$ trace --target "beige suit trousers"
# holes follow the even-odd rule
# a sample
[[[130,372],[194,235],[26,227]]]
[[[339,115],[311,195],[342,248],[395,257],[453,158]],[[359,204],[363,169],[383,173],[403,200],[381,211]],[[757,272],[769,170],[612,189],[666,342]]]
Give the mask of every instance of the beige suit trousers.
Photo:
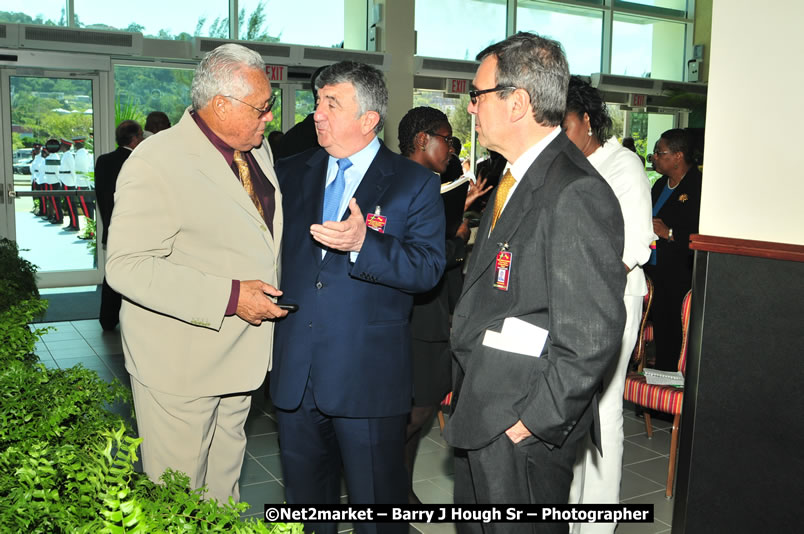
[[[144,385],[132,377],[131,384],[139,433],[142,440],[142,459],[145,472],[156,483],[167,468],[181,471],[190,476],[192,489],[208,485],[207,498],[213,498],[222,503],[227,503],[230,496],[239,502],[239,480],[246,448],[246,436],[244,427],[251,403],[251,394],[237,394],[196,398],[176,396],[157,391]]]

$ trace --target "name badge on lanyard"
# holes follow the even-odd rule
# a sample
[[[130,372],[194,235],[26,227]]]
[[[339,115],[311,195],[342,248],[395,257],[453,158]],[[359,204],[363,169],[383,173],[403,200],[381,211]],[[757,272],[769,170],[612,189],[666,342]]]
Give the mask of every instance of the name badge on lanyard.
[[[366,224],[368,228],[376,231],[380,233],[384,233],[384,229],[387,222],[387,218],[381,215],[381,210],[380,206],[376,206],[375,213],[369,213],[366,218]]]
[[[501,245],[501,250],[497,253],[495,261],[494,278],[494,282],[493,287],[502,291],[508,291],[510,282],[510,276],[512,264],[512,253],[507,250],[509,244],[505,243]]]

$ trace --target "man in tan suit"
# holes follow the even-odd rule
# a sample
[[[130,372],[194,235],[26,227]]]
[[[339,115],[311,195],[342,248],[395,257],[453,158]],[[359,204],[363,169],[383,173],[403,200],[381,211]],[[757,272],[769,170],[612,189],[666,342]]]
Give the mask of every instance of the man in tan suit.
[[[274,100],[260,55],[242,46],[228,43],[210,52],[197,67],[191,87],[192,104],[176,126],[139,145],[123,166],[117,184],[106,268],[107,282],[124,297],[120,318],[126,367],[129,372],[142,445],[143,469],[155,481],[169,467],[189,474],[193,487],[209,486],[208,496],[226,502],[230,496],[239,501],[238,483],[246,446],[244,426],[250,407],[252,391],[260,386],[271,363],[274,319],[287,315],[273,301],[278,295],[282,227],[281,195],[273,169],[273,159],[263,134]]]

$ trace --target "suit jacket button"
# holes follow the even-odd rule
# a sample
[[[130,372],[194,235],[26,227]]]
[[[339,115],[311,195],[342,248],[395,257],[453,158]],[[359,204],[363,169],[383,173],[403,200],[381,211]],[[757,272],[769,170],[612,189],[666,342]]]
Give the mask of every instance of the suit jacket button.
[[[323,287],[323,283],[319,281],[318,281],[315,286],[317,289],[321,289]]]
[[[312,328],[312,322],[309,322],[308,325],[309,328]]]

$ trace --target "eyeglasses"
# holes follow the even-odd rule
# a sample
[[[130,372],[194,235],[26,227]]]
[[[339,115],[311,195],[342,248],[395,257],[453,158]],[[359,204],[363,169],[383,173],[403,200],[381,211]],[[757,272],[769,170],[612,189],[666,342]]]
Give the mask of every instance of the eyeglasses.
[[[475,105],[477,104],[477,100],[479,96],[484,94],[508,90],[515,90],[517,87],[507,86],[497,86],[491,89],[479,90],[470,90],[468,93],[472,104]]]
[[[654,150],[653,152],[648,154],[647,157],[647,161],[651,163],[657,158],[655,157],[665,154],[670,154],[674,152],[670,151],[660,151]]]
[[[436,136],[443,138],[447,145],[451,148],[455,138],[456,137],[452,136],[444,135],[433,132],[425,132],[429,135]]]
[[[263,118],[270,113],[276,101],[277,97],[276,95],[272,95],[268,101],[266,107],[262,109],[256,107],[233,96],[229,95],[221,95],[225,97],[233,99],[250,107],[259,112],[259,118]]]

